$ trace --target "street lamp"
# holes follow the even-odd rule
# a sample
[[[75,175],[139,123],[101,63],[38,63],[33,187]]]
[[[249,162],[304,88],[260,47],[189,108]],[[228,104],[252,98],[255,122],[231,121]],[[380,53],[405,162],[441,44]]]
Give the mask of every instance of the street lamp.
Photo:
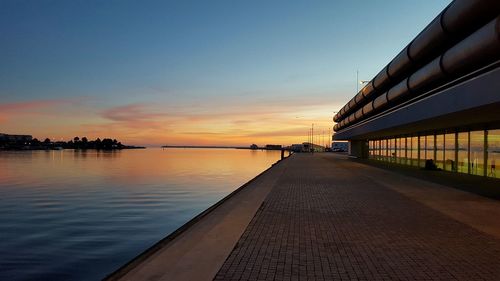
[[[358,85],[364,85],[366,83],[371,82],[368,80],[359,80],[359,72],[360,71],[356,70],[356,82],[357,80],[356,87],[356,95],[359,91]]]

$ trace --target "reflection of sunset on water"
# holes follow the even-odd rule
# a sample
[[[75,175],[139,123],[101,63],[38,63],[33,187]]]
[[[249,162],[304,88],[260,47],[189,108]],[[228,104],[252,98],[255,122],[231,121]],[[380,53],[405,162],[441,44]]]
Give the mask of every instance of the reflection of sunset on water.
[[[280,151],[273,151],[226,149],[155,149],[108,151],[98,150],[0,151],[0,231],[2,238],[0,269],[0,279],[5,280],[12,274],[30,279],[59,280],[72,280],[76,276],[84,280],[97,280],[129,260],[270,166],[280,158]],[[58,264],[58,272],[54,273],[50,269],[53,264]],[[15,268],[8,268],[13,261],[17,262]],[[79,271],[80,266],[86,269],[84,274]]]

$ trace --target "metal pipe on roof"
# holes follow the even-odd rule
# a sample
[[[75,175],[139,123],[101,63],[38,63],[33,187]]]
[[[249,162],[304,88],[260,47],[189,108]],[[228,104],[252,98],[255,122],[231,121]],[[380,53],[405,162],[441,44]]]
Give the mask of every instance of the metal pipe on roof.
[[[344,111],[339,111],[333,119],[338,121],[363,106],[371,99],[386,90],[402,79],[412,71],[421,65],[425,64],[431,59],[485,24],[497,16],[500,10],[500,1],[496,0],[456,0],[451,3],[419,34],[383,69],[378,73],[376,77],[361,90],[363,98],[359,97],[351,101],[343,107]]]
[[[497,17],[455,45],[399,83],[391,88],[389,91],[379,96],[373,100],[371,114],[379,112],[390,103],[394,104],[402,102],[405,98],[416,95],[422,94],[429,90],[460,76],[500,60],[500,16]],[[359,114],[358,111],[354,114],[349,115],[349,124],[354,124],[367,116],[367,114]],[[363,106],[361,110],[366,107],[367,112],[370,107]]]

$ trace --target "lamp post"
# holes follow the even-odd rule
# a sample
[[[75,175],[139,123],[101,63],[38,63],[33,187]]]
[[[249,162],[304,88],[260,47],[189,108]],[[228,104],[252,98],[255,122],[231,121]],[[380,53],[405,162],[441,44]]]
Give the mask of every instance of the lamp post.
[[[325,148],[324,135],[324,130],[322,130],[322,144],[323,148]]]
[[[370,80],[359,80],[359,70],[356,70],[356,95],[359,91],[359,87],[357,86],[362,85],[363,85],[370,82]]]
[[[312,123],[311,132],[312,138],[312,142],[314,145],[314,123]]]

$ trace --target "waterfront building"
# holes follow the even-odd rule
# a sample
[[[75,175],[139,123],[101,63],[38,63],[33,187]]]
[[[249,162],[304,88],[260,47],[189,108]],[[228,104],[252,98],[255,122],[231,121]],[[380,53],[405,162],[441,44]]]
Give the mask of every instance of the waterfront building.
[[[292,150],[296,152],[311,152],[313,149],[314,151],[315,152],[324,152],[326,147],[322,146],[308,142],[305,142],[301,144],[293,144],[292,146]]]
[[[282,145],[268,144],[265,147],[265,149],[270,150],[280,150],[282,149]]]
[[[334,140],[349,140],[349,153],[354,156],[422,167],[431,162],[441,169],[453,172],[500,178],[500,172],[495,167],[500,161],[500,1],[493,0],[470,1],[466,0],[456,0],[451,3],[419,34],[334,116]]]
[[[290,148],[292,150],[290,151],[297,152],[306,152],[303,144],[292,144]]]
[[[13,143],[24,142],[31,142],[33,138],[31,135],[16,135],[0,133],[0,141],[5,142]]]

